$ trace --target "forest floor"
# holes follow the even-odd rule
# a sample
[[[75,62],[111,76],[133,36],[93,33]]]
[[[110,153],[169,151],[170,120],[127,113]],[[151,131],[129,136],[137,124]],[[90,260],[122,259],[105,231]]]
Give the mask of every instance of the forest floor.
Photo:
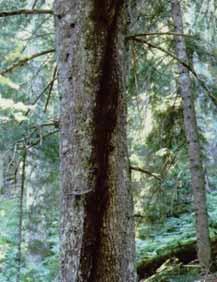
[[[161,223],[148,225],[141,222],[137,229],[137,237],[136,241],[137,251],[137,270],[141,281],[148,282],[198,282],[204,280],[199,280],[200,269],[196,260],[196,235],[194,225],[194,214],[191,212],[186,212],[176,216],[171,216],[167,218]],[[15,198],[0,198],[0,282],[13,281],[16,271],[17,234],[18,218],[18,204]],[[53,249],[50,255],[44,259],[40,266],[27,264],[25,266],[23,277],[27,278],[32,277],[36,277],[38,282],[51,282],[58,271],[58,240],[55,238],[55,245],[53,242],[51,245]],[[217,192],[212,192],[208,194],[208,208],[210,220],[210,233],[213,247],[217,253]],[[58,228],[56,227],[51,233],[54,237],[58,239]],[[26,247],[24,244],[24,256],[26,253]],[[54,240],[52,236],[49,240]],[[36,281],[36,280],[27,280],[30,281]]]
[[[137,250],[137,269],[140,280],[147,282],[183,282],[208,281],[208,278],[200,280],[200,269],[197,261],[196,260],[196,234],[194,226],[194,214],[193,213],[184,213],[176,217],[173,216],[169,217],[162,223],[154,225],[146,226],[144,230],[140,231],[140,238],[137,238],[136,242]],[[217,245],[217,212],[216,208],[217,204],[217,192],[212,192],[208,194],[208,209],[210,221],[209,229],[214,255],[216,255]],[[214,278],[213,282],[217,282],[217,278]]]

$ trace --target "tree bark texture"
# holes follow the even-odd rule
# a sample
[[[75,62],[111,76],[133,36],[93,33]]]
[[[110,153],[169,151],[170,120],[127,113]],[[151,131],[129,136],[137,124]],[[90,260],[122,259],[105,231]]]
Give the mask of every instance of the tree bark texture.
[[[205,177],[202,163],[201,150],[199,140],[193,95],[191,87],[191,80],[188,69],[183,64],[179,64],[179,82],[180,92],[183,100],[185,133],[187,138],[188,150],[190,165],[192,190],[193,192],[196,220],[197,240],[198,256],[201,266],[207,270],[210,266],[211,258],[211,252],[208,227],[208,218],[205,187]],[[180,1],[176,0],[172,0],[172,15],[175,27],[175,32],[179,33],[183,33],[182,11],[181,10]],[[175,36],[176,46],[176,54],[180,61],[189,64],[185,41],[183,36]]]
[[[61,184],[62,188],[61,209],[61,282],[81,282],[85,281],[110,282],[128,282],[135,281],[134,266],[134,243],[133,206],[129,183],[129,170],[127,156],[126,127],[126,106],[124,94],[124,75],[126,67],[124,39],[126,26],[126,12],[125,1],[99,0],[56,0],[54,5],[56,32],[56,39],[59,91],[61,98],[60,145],[61,167]]]

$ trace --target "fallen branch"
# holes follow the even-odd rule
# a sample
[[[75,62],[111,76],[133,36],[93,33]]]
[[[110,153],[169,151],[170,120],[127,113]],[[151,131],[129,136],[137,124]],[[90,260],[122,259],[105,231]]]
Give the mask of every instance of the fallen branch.
[[[154,274],[159,267],[168,259],[173,257],[177,258],[180,262],[186,264],[193,261],[193,260],[197,259],[196,242],[196,240],[191,240],[185,243],[177,245],[176,247],[171,247],[173,246],[167,248],[164,253],[160,254],[158,254],[155,256],[150,258],[146,258],[138,263],[137,267],[137,271],[139,279],[140,280],[149,277]],[[216,255],[217,244],[217,237],[214,237],[211,242],[214,255],[215,253]]]
[[[0,12],[0,18],[3,17],[7,17],[21,15],[26,15],[24,16],[31,15],[37,15],[48,14],[53,15],[53,11],[50,9],[42,9],[44,10],[38,9],[19,9],[21,10],[8,11]]]

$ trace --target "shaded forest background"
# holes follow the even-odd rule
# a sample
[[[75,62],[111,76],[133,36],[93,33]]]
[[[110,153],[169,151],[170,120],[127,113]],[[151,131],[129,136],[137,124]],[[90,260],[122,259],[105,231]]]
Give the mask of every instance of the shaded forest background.
[[[0,281],[25,281],[31,282],[58,281],[59,265],[59,139],[59,95],[57,89],[57,68],[55,64],[54,37],[54,26],[52,12],[53,1],[48,0],[28,1],[12,1],[0,1],[0,11],[24,11],[15,16],[6,16],[0,12],[1,31],[0,36],[0,188]],[[186,141],[183,120],[183,107],[177,84],[177,59],[175,53],[174,29],[169,0],[151,1],[131,1],[129,34],[126,39],[129,44],[129,66],[127,95],[128,107],[128,143],[130,168],[135,207],[136,235],[136,262],[140,279],[150,277],[162,263],[166,263],[157,274],[144,281],[195,281],[198,274],[197,263],[186,266],[191,260],[195,260],[195,246],[196,236]],[[187,0],[181,1],[184,17],[184,32],[188,55],[191,61],[190,69],[192,80],[200,138],[202,146],[208,204],[210,234],[212,242],[217,243],[217,192],[216,188],[217,178],[216,170],[217,160],[217,128],[216,109],[217,105],[216,70],[217,53],[216,43],[216,0]],[[29,15],[24,12],[33,9],[47,10],[42,14]],[[174,253],[180,253],[178,262],[172,259]]]

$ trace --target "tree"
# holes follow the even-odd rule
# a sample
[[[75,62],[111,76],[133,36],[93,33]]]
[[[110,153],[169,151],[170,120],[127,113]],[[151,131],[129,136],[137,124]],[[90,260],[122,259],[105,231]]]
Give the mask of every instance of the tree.
[[[59,90],[61,97],[60,146],[61,168],[61,184],[62,188],[61,211],[61,282],[84,281],[95,281],[112,282],[135,281],[134,270],[134,243],[132,198],[129,183],[129,170],[127,158],[126,129],[126,103],[124,93],[124,76],[126,69],[124,38],[126,34],[126,8],[123,1],[92,0],[88,1],[80,0],[71,1],[67,0],[56,0],[55,4],[56,38]]]
[[[208,223],[208,218],[206,202],[205,180],[205,176],[202,163],[201,150],[199,140],[198,130],[194,103],[194,99],[191,87],[191,79],[189,73],[189,71],[185,65],[180,63],[178,66],[179,72],[179,83],[180,91],[183,101],[185,133],[187,138],[189,159],[191,174],[191,182],[194,200],[194,206],[196,214],[197,245],[198,247],[198,256],[201,266],[207,270],[210,268],[211,256],[210,242],[209,238]],[[175,32],[183,34],[183,27],[181,6],[178,0],[172,0],[172,15],[175,27]],[[176,48],[176,54],[179,60],[187,65],[189,65],[188,57],[185,42],[183,36],[175,36]]]

